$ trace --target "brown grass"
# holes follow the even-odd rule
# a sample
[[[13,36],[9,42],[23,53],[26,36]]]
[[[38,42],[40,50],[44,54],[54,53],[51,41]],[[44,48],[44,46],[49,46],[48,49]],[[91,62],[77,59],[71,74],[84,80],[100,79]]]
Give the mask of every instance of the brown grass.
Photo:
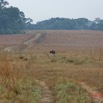
[[[65,43],[67,43],[68,45],[71,42],[69,41],[68,43],[67,42],[70,39],[68,39],[65,41],[66,37],[65,36],[68,31],[65,31],[64,36],[65,37],[64,39],[60,36],[60,38],[57,35],[59,32],[61,36],[62,34],[62,32],[57,30],[56,38],[57,39],[53,39],[54,37],[50,38],[53,35],[51,34],[56,32],[56,31],[49,31],[50,35],[47,36],[44,43],[43,44],[39,44],[29,45],[28,46],[25,51],[10,52],[10,53],[5,52],[1,52],[0,55],[0,84],[4,85],[9,88],[9,90],[12,90],[11,88],[12,88],[16,87],[14,86],[21,81],[29,80],[34,81],[34,79],[37,79],[41,81],[45,81],[52,91],[56,85],[66,80],[66,81],[75,83],[75,84],[79,85],[79,82],[84,82],[92,88],[102,93],[103,93],[103,51],[102,46],[98,47],[99,43],[100,45],[101,43],[102,32],[97,32],[92,32],[93,38],[95,38],[95,40],[97,36],[96,33],[99,35],[98,40],[100,40],[101,41],[96,43],[98,44],[94,47],[94,44],[90,46],[86,47],[85,45],[81,46],[72,46],[75,44],[68,46],[70,45],[66,46]],[[49,55],[49,51],[53,49],[56,50],[56,55],[54,56]],[[60,43],[60,40],[63,40],[64,41],[63,43],[62,41],[63,45],[54,45],[56,41],[54,40],[58,40],[57,43]],[[76,33],[80,34],[80,38],[83,32],[82,30],[81,32],[75,31],[75,32]],[[89,30],[87,33],[87,39],[92,37],[91,34],[88,38],[88,36],[90,32]],[[76,34],[74,34],[72,35],[76,35],[72,37],[75,38],[78,40],[80,39],[79,37],[77,38]],[[69,34],[71,34],[73,33],[73,31],[70,31]],[[82,38],[85,38],[83,34]],[[81,45],[81,43],[79,40],[78,45],[79,45],[79,41]],[[87,41],[88,42],[92,43],[93,42]],[[13,89],[13,93],[14,93],[14,90],[16,89]],[[18,103],[24,103],[22,102],[24,101],[20,102]],[[4,97],[0,97],[1,98],[6,98]],[[92,46],[93,48],[89,48]],[[51,41],[49,41],[50,39],[51,38],[51,40]]]
[[[39,53],[39,52],[35,54],[35,53],[28,51],[30,52],[23,52],[11,54],[2,54],[3,58],[1,57],[0,67],[5,68],[7,69],[0,69],[4,71],[1,71],[0,73],[3,73],[3,75],[10,76],[14,74],[14,76],[16,76],[15,74],[19,75],[21,74],[35,77],[35,78],[49,81],[49,79],[58,78],[55,80],[58,80],[60,78],[64,78],[66,79],[75,81],[80,82],[82,81],[87,83],[87,84],[91,86],[96,87],[102,92],[103,79],[103,55],[101,54],[102,50],[101,48],[101,51],[97,50],[98,51],[93,51],[79,50],[75,49],[77,50],[71,50],[67,53],[58,53],[54,56],[49,56],[49,54],[45,52],[46,53]],[[7,61],[3,63],[3,61]],[[14,68],[12,69],[9,68]],[[84,54],[85,52],[85,56]],[[16,74],[15,72],[16,70]],[[20,58],[21,57],[23,58]]]

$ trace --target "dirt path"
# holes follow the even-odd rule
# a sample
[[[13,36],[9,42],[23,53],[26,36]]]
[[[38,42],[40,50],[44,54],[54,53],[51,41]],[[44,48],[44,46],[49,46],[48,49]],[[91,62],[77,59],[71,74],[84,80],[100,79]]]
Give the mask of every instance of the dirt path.
[[[40,33],[38,33],[35,35],[31,38],[30,38],[22,43],[22,44],[18,46],[16,44],[16,46],[20,48],[21,47],[22,48],[27,46],[25,45],[27,45],[36,40],[39,38],[41,38],[39,37],[43,34]],[[14,50],[15,48],[15,46],[10,46],[5,48],[4,47],[4,51],[10,52]]]
[[[10,47],[8,47],[4,48],[4,52],[5,51],[11,52],[13,48],[11,45]]]
[[[83,88],[89,93],[92,98],[94,102],[95,103],[103,103],[103,94],[100,93],[94,90],[90,87],[88,86],[83,82],[80,83],[80,84],[82,88]]]
[[[49,88],[44,81],[38,81],[37,79],[37,82],[39,82],[42,88],[42,96],[41,103],[53,103],[53,97],[51,92]]]
[[[27,44],[26,45],[38,39],[42,34],[41,33],[37,33],[36,35],[28,40],[27,39],[24,43],[23,41],[23,44]]]

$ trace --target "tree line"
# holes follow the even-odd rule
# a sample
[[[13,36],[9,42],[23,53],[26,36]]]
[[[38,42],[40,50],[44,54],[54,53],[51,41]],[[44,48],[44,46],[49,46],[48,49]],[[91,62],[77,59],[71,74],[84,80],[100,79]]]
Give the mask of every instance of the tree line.
[[[71,19],[67,18],[62,18],[56,17],[58,18],[51,18],[51,19],[38,22],[36,24],[32,24],[28,25],[28,28],[27,29],[42,30],[103,30],[103,20],[99,18],[97,18],[94,20],[93,21],[89,20],[86,18]]]
[[[23,33],[25,29],[26,30],[103,30],[103,20],[99,18],[96,18],[96,19],[92,21],[87,19],[88,18],[80,18],[74,19],[66,18],[62,18],[56,17],[58,18],[53,18],[46,20],[37,22],[36,24],[32,24],[32,19],[28,18],[26,18],[24,13],[23,12],[19,10],[19,8],[11,6],[10,7],[8,6],[9,4],[8,2],[4,0],[0,0],[0,34],[10,34]]]

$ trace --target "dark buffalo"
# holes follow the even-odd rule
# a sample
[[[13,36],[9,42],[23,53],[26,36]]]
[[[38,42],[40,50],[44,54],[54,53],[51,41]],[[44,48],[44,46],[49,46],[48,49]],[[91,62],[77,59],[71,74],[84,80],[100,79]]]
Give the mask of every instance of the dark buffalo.
[[[50,53],[51,54],[56,54],[55,50],[51,50]]]

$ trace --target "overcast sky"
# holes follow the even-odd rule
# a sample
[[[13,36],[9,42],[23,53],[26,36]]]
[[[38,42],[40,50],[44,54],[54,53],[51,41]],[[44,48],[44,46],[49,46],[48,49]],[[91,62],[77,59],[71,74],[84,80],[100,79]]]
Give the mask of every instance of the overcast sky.
[[[73,18],[79,18],[83,17],[87,18],[91,20],[93,20],[98,17],[101,17],[99,18],[103,19],[103,0],[6,0],[8,1],[10,6],[14,6],[19,8],[20,10],[24,12],[24,13],[27,18],[30,17],[32,20],[33,18],[34,23],[54,17],[58,17]]]

